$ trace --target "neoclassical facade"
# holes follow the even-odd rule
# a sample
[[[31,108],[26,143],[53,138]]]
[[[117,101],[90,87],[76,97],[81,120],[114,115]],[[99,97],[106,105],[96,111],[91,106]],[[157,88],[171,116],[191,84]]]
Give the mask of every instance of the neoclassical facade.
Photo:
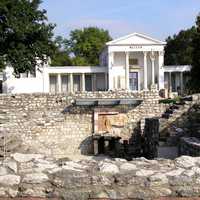
[[[191,67],[179,66],[178,72],[176,66],[164,66],[164,47],[166,43],[138,33],[135,33],[122,37],[107,43],[100,56],[100,66],[50,66],[47,64],[42,66],[38,63],[35,69],[35,73],[33,74],[28,73],[22,74],[18,78],[14,75],[12,67],[7,67],[3,73],[3,93],[33,93],[37,92],[64,93],[80,91],[95,91],[118,90],[138,91],[151,89],[151,86],[160,90],[165,89],[171,92],[172,86],[175,93],[179,87],[183,89],[185,84],[184,73],[189,71]],[[172,82],[172,79],[169,75],[169,71],[171,75],[175,71],[175,86]]]
[[[108,42],[106,47],[102,53],[101,58],[101,65],[108,66],[109,88],[110,90],[117,89],[123,89],[136,91],[141,90],[145,90],[149,89],[152,84],[155,85],[156,83],[159,89],[164,89],[164,45],[167,43],[157,40],[156,40],[144,35],[136,33]]]

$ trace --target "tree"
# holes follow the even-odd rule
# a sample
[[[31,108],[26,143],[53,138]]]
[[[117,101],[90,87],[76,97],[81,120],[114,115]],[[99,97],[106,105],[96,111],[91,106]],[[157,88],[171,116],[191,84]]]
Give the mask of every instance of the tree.
[[[200,92],[200,13],[197,17],[196,24],[196,30],[197,30],[193,39],[192,45],[193,43],[193,48],[192,65],[191,76],[190,87],[196,92]]]
[[[52,56],[51,61],[51,66],[69,66],[73,65],[72,62],[71,58],[68,56],[67,52],[63,51],[57,50],[55,54]]]
[[[52,55],[55,49],[55,46],[52,40],[53,33],[52,33],[54,26],[53,24],[47,24],[46,10],[40,10],[39,6],[41,2],[40,0],[1,0],[0,3],[0,60],[1,66],[5,66],[7,64],[11,64],[14,68],[16,74],[23,72],[32,70],[36,64],[38,58],[43,62],[47,61],[48,57]]]
[[[72,65],[75,66],[85,66],[90,65],[87,60],[87,59],[83,57],[77,57],[79,56],[71,58],[72,62]]]
[[[177,35],[175,35],[172,37],[168,37],[166,41],[167,41],[167,44],[165,48],[165,65],[191,65],[192,63],[193,45],[193,39],[196,33],[196,29],[197,28],[193,27],[192,28],[185,30],[180,31]]]
[[[77,29],[73,31],[71,31],[70,35],[70,39],[66,41],[65,49],[75,56],[74,61],[77,65],[98,65],[99,63],[99,57],[100,53],[105,45],[105,43],[111,40],[111,38],[108,32],[108,31],[94,27],[90,27],[88,28],[84,28],[83,30],[79,30]]]
[[[64,48],[65,43],[65,39],[61,36],[57,36],[54,41],[55,45],[56,45],[56,49],[55,53],[51,58],[51,66],[71,66],[72,64],[72,60],[69,55],[67,51]]]

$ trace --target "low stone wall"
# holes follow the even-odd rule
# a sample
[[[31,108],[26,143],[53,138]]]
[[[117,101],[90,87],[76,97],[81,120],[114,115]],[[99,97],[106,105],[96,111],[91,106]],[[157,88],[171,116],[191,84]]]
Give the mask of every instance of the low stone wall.
[[[174,160],[167,160],[163,159],[153,160],[149,160],[142,158],[135,159],[129,162],[123,159],[107,159],[103,158],[75,161],[71,161],[67,159],[56,160],[50,157],[46,157],[41,154],[23,154],[15,153],[0,163],[0,197],[41,197],[71,200],[106,199],[134,199],[153,200],[160,197],[200,197],[200,157],[195,158],[187,156],[183,156]]]
[[[42,153],[57,157],[62,157],[66,155],[73,155],[88,154],[92,153],[91,138],[93,131],[93,112],[89,112],[86,108],[84,112],[71,113],[65,112],[67,107],[68,109],[76,99],[85,98],[112,98],[123,99],[127,98],[142,99],[142,102],[139,106],[130,108],[126,114],[128,118],[127,122],[121,132],[122,136],[130,137],[137,122],[147,117],[153,117],[160,116],[165,109],[165,105],[159,104],[159,98],[158,91],[147,91],[138,93],[122,91],[96,92],[89,92],[70,94],[28,94],[6,95],[0,95],[0,126],[1,136],[3,135],[6,141],[9,140],[9,135],[15,135],[21,138],[24,151]]]
[[[194,137],[182,137],[180,140],[179,149],[180,155],[196,156],[200,156],[200,140]]]

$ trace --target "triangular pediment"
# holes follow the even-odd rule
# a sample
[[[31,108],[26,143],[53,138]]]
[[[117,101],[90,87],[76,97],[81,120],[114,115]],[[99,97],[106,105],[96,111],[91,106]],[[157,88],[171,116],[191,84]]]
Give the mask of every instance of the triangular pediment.
[[[107,45],[165,45],[166,43],[150,37],[142,34],[136,33],[134,33],[123,37],[121,37],[112,41],[108,42]]]

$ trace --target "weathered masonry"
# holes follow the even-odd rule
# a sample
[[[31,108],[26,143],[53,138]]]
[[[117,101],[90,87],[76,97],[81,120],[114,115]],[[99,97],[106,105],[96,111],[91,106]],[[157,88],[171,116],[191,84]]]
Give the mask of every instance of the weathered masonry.
[[[22,151],[35,152],[53,156],[56,157],[71,156],[83,154],[92,154],[94,153],[92,140],[96,130],[103,135],[112,133],[114,137],[119,137],[123,140],[128,140],[132,135],[138,121],[142,120],[147,117],[153,117],[160,116],[165,109],[165,105],[159,104],[159,96],[157,90],[152,90],[150,91],[143,91],[138,93],[121,91],[113,92],[85,92],[65,95],[67,94],[29,94],[7,95],[1,95],[0,98],[0,131],[8,140],[10,135],[14,135],[21,140],[21,147]],[[109,98],[111,102],[118,100],[121,102],[128,100],[134,102],[137,100],[138,104],[122,105],[113,106],[99,105],[108,101]],[[97,102],[96,99],[100,102],[98,105],[89,106],[79,105],[81,101],[86,103],[86,99],[91,102]]]

